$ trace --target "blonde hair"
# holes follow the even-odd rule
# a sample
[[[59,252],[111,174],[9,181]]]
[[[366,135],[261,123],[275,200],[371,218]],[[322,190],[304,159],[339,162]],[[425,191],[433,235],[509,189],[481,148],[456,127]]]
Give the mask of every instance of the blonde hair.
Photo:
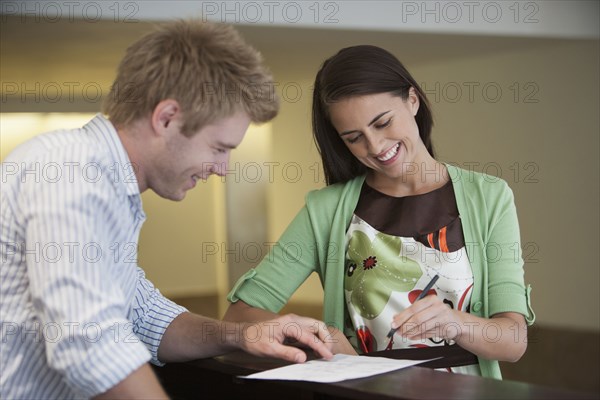
[[[262,63],[262,58],[259,52],[247,44],[236,30],[229,25],[191,20],[179,20],[165,24],[158,29],[146,35],[129,47],[118,68],[117,76],[103,105],[103,111],[116,126],[126,126],[152,113],[158,102],[167,99],[174,99],[179,103],[183,113],[182,133],[187,136],[192,135],[206,125],[240,111],[247,113],[251,120],[258,123],[269,121],[277,115],[279,104],[274,88],[272,75]]]

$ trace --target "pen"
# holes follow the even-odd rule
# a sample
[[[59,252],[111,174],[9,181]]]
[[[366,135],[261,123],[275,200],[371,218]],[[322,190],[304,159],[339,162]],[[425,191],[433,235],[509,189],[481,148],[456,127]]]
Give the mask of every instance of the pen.
[[[440,275],[436,274],[417,297],[415,301],[415,302],[425,297],[430,289],[431,289],[437,280],[438,280],[439,276]],[[392,338],[395,333],[399,328],[393,328],[388,332],[387,336],[388,338]]]

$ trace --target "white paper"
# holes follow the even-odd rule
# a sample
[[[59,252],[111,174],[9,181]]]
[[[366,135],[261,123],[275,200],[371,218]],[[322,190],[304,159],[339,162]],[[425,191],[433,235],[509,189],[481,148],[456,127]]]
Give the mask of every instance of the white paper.
[[[257,373],[246,376],[240,376],[241,378],[254,379],[277,380],[296,380],[318,382],[326,383],[366,377],[404,368],[431,360],[401,360],[378,357],[354,356],[341,354],[337,354],[330,360],[314,360],[299,364],[294,364]]]

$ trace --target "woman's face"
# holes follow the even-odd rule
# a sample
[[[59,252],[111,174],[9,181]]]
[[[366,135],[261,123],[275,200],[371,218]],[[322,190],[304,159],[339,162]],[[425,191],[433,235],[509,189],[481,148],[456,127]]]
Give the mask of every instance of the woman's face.
[[[419,100],[414,89],[410,89],[409,95],[406,100],[388,93],[349,97],[329,106],[331,122],[350,151],[360,162],[382,178],[398,178],[402,176],[403,171],[412,170],[420,163],[425,162],[429,155],[419,135],[419,131],[415,119],[419,106]]]

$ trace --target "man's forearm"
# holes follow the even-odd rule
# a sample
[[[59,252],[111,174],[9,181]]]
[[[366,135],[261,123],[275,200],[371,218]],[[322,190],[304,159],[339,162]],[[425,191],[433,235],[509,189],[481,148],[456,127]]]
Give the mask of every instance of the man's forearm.
[[[239,323],[220,321],[188,312],[184,312],[173,320],[165,332],[158,350],[158,359],[163,362],[178,362],[215,356],[228,352],[240,347],[241,336],[243,332],[242,327]]]
[[[242,301],[238,300],[237,302],[231,304],[225,314],[223,319],[227,321],[244,322],[255,322],[273,319],[279,316],[278,314],[259,308],[253,307]]]
[[[315,351],[319,356],[330,359],[333,355],[324,342],[331,334],[322,322],[313,319],[290,314],[273,319],[250,322],[235,322],[219,321],[186,312],[181,314],[173,320],[165,332],[158,350],[158,359],[164,362],[174,362],[211,357],[223,354],[236,349],[240,349],[258,356],[280,358],[293,362],[304,362],[307,354],[302,350],[286,345],[287,339],[293,339],[300,344]]]

